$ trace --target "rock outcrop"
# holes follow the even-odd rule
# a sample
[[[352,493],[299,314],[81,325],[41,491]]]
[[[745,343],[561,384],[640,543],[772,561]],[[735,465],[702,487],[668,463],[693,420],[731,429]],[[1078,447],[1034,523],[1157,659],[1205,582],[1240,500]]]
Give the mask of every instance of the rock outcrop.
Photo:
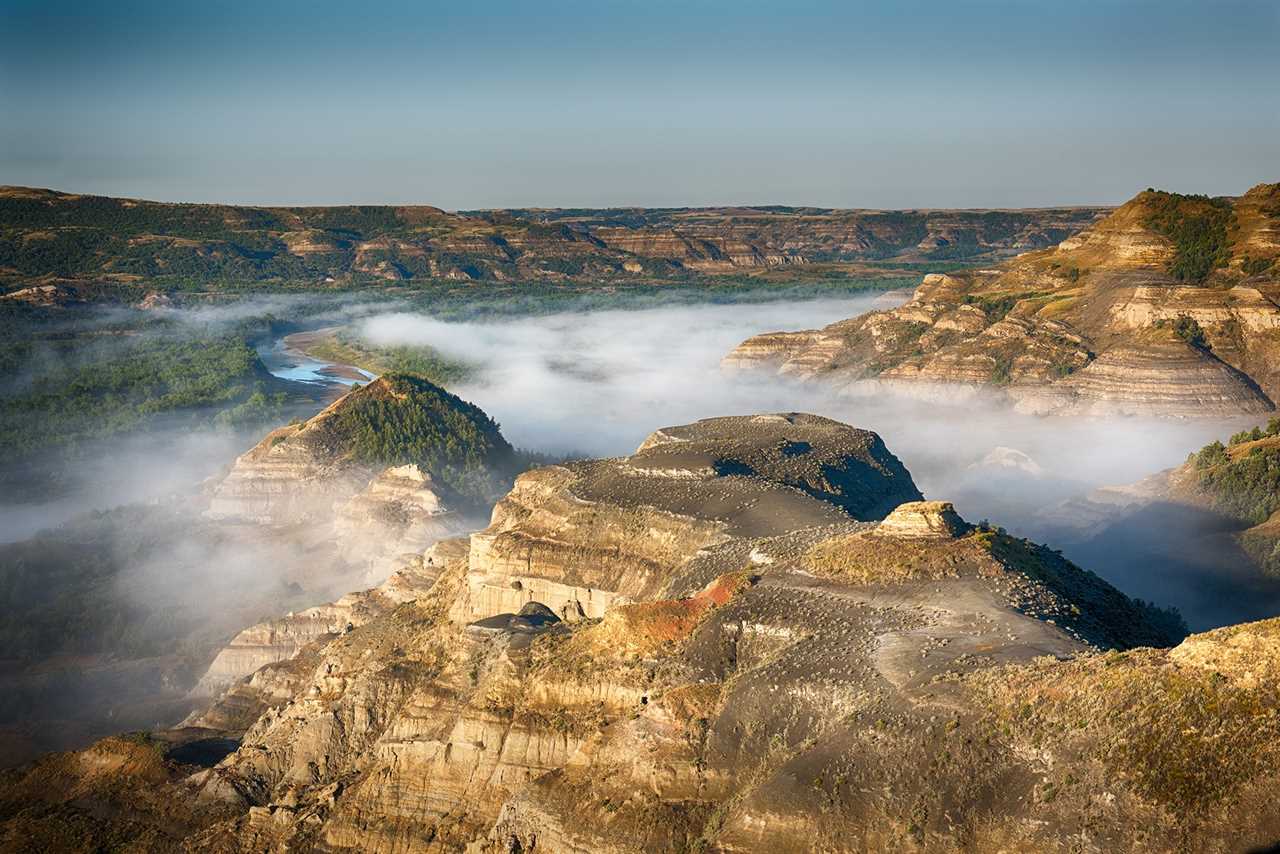
[[[1051,250],[1029,252],[992,269],[927,275],[907,304],[832,324],[820,330],[766,333],[745,341],[725,358],[724,367],[764,369],[803,379],[821,379],[852,393],[887,389],[914,395],[954,398],[959,390],[997,394],[1029,412],[1063,414],[1135,414],[1183,417],[1253,414],[1273,410],[1280,388],[1280,266],[1280,184],[1262,184],[1235,200],[1186,197],[1148,191]],[[1181,244],[1184,222],[1208,234],[1213,246]]]
[[[950,502],[922,502],[901,504],[876,527],[876,533],[893,538],[953,539],[966,531],[966,526]]]
[[[333,602],[252,625],[239,632],[214,658],[192,693],[210,697],[267,664],[288,660],[309,643],[358,625],[429,589],[440,569],[434,545],[476,527],[487,498],[514,474],[514,454],[491,420],[477,408],[424,381],[390,374],[345,395],[312,419],[278,429],[237,460],[230,473],[213,487],[207,516],[215,520],[249,521],[309,531],[314,539],[329,545],[347,569],[348,588],[374,586]],[[380,469],[383,463],[416,460]]]
[[[701,550],[737,537],[777,535],[787,530],[854,519],[878,519],[896,505],[920,497],[908,473],[875,434],[805,413],[710,419],[654,432],[631,457],[545,467],[520,476],[512,492],[496,506],[491,525],[471,538],[466,600],[460,600],[457,618],[469,619],[518,608],[529,600],[541,601],[566,619],[601,616],[613,603],[653,597],[670,582],[670,567],[689,560]]]
[[[1105,654],[1099,648],[1171,645],[1180,639],[1175,620],[1131,600],[1048,549],[961,521],[945,502],[921,502],[910,478],[874,435],[810,416],[721,419],[656,432],[635,455],[526,473],[496,512],[490,529],[438,552],[445,559],[430,586],[238,684],[186,729],[171,733],[138,773],[146,775],[135,804],[124,785],[133,755],[117,740],[98,745],[95,753],[45,760],[0,784],[2,830],[38,846],[73,827],[89,845],[131,827],[158,844],[206,851],[1063,850],[1143,845],[1148,851],[1261,844],[1280,826],[1274,799],[1252,796],[1274,785],[1270,669],[1236,663],[1197,646]],[[522,598],[476,596],[476,572],[496,581],[554,581],[559,587],[609,591],[601,617],[562,619],[556,607]],[[1107,749],[1143,681],[1162,688],[1140,708],[1164,711],[1159,719],[1134,718],[1152,737],[1131,740],[1130,753]],[[1198,729],[1197,702],[1223,708],[1230,738]],[[1266,644],[1230,643],[1232,661],[1273,654]],[[193,759],[217,739],[233,739],[229,754]],[[1153,785],[1153,766],[1178,786]],[[1026,713],[1020,695],[1043,698]],[[504,536],[520,548],[494,553]],[[1226,685],[1210,669],[1226,661]],[[1189,676],[1190,695],[1169,679]]]
[[[339,635],[429,591],[445,564],[467,553],[460,540],[444,540],[426,549],[425,553],[407,558],[405,564],[377,587],[347,594],[335,601],[253,625],[240,632],[215,657],[191,693],[198,697],[215,697],[239,681],[268,665],[292,659],[307,645],[323,637]]]
[[[448,507],[431,477],[416,464],[388,468],[374,477],[364,489],[336,509],[334,528],[344,558],[354,564],[364,563],[370,583],[379,583],[395,565],[423,553],[431,544],[460,534],[477,526],[459,512]]]

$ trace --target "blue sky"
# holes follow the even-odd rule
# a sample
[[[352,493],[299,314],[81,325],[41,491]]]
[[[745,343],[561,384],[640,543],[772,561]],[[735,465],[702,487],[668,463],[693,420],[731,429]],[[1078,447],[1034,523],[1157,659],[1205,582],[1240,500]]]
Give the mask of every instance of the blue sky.
[[[666,2],[332,2],[181,3],[0,0],[0,182],[157,199],[251,203],[428,203],[447,207],[760,204],[781,203],[852,207],[1020,206],[1119,201],[1150,185],[1191,192],[1238,193],[1259,181],[1280,181],[1280,0],[1241,2],[842,2]]]

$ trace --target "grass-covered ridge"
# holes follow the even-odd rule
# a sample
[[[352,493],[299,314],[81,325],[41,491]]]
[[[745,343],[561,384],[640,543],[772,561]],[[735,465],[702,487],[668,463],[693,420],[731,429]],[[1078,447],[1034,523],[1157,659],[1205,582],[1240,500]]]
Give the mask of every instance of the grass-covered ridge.
[[[1059,754],[1043,797],[1050,799],[1095,776],[1115,782],[1138,797],[1180,816],[1215,810],[1237,797],[1246,784],[1280,760],[1280,698],[1273,683],[1235,679],[1209,668],[1179,666],[1162,650],[1141,649],[1082,658],[1071,662],[1042,661],[1032,665],[981,671],[970,680],[987,701],[994,730],[1022,748]]]

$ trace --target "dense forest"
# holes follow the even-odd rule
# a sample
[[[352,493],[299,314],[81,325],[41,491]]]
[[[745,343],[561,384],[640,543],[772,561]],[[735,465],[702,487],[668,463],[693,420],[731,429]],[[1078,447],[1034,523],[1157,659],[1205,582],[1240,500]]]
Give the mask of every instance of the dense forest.
[[[141,313],[97,313],[73,316],[32,313],[24,307],[6,306],[0,348],[0,463],[11,461],[38,450],[104,439],[140,429],[161,417],[183,415],[194,425],[233,426],[261,423],[280,415],[288,398],[283,385],[265,371],[247,337],[258,327],[202,328]]]

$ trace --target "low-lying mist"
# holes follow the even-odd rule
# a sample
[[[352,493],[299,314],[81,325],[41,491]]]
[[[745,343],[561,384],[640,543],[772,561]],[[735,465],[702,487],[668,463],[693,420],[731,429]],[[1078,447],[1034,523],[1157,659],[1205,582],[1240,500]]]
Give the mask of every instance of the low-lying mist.
[[[1058,504],[1102,486],[1130,483],[1184,461],[1191,451],[1240,427],[1240,422],[1040,417],[1019,414],[984,398],[949,405],[891,396],[848,397],[819,384],[721,369],[719,360],[744,338],[761,331],[813,328],[885,305],[884,295],[782,304],[682,306],[636,311],[573,313],[486,323],[448,323],[413,313],[380,314],[358,321],[357,331],[375,345],[429,345],[450,357],[482,365],[476,381],[453,390],[491,413],[513,444],[546,453],[628,454],[654,429],[710,416],[771,411],[809,411],[876,431],[905,463],[928,498],[950,500],[969,521],[987,519],[1018,535],[1039,539],[1065,537],[1055,515]],[[1268,585],[1253,585],[1233,598],[1234,585],[1213,584],[1213,602],[1201,601],[1206,588],[1196,574],[1217,571],[1201,564],[1173,578],[1166,563],[1153,563],[1145,538],[1167,545],[1172,533],[1165,527],[1094,542],[1088,551],[1079,546],[1097,531],[1079,531],[1049,544],[1094,559],[1087,565],[1132,594],[1179,607],[1195,629],[1218,625],[1280,604]],[[1112,542],[1117,549],[1098,548],[1098,542]]]
[[[331,301],[321,308],[285,299],[165,313],[155,324],[204,331],[251,324],[260,353],[281,351],[282,336],[303,327],[343,325],[373,346],[429,346],[449,358],[475,366],[472,379],[450,389],[493,415],[513,446],[548,455],[627,455],[653,430],[715,415],[807,410],[875,431],[904,462],[927,497],[948,500],[971,522],[983,520],[1056,547],[1132,595],[1179,608],[1195,630],[1280,613],[1278,587],[1247,572],[1230,539],[1201,514],[1154,509],[1097,531],[1064,525],[1059,505],[1101,486],[1131,483],[1180,462],[1208,441],[1240,429],[1236,422],[1024,417],[983,398],[947,405],[889,396],[847,397],[825,386],[751,372],[722,372],[720,361],[737,343],[758,332],[817,327],[901,300],[904,294],[583,310],[492,319],[441,320],[406,302]],[[24,462],[29,474],[66,478],[54,497],[8,493],[0,498],[0,557],[11,616],[5,634],[18,651],[0,674],[11,701],[0,705],[0,765],[54,747],[128,726],[177,722],[189,686],[220,644],[242,627],[278,612],[336,598],[338,583],[375,582],[343,564],[317,576],[313,570],[336,557],[331,531],[302,531],[283,537],[248,524],[224,525],[201,518],[198,484],[225,469],[272,426],[217,428],[211,415],[155,422],[146,429],[78,448],[73,459],[56,450]],[[292,382],[299,391],[277,422],[315,413],[334,390]],[[45,742],[32,722],[56,715],[74,717],[63,742]],[[71,663],[50,678],[40,650]],[[136,314],[126,319],[142,331],[153,328]],[[61,625],[79,625],[63,638]],[[32,615],[25,627],[14,614]]]
[[[820,384],[721,369],[719,360],[744,338],[765,330],[812,328],[871,309],[877,297],[780,305],[712,306],[558,315],[493,323],[443,323],[426,316],[400,313],[371,317],[357,324],[361,334],[375,344],[429,345],[449,356],[483,365],[478,380],[453,390],[488,411],[514,444],[540,451],[614,455],[630,453],[653,429],[712,416],[771,411],[809,411],[877,431],[907,465],[926,495],[952,501],[968,516],[1018,525],[1009,514],[1031,515],[1035,510],[1097,486],[1129,482],[1183,461],[1187,454],[1228,429],[1220,423],[1126,419],[1102,420],[1022,416],[996,404],[979,401],[947,405],[892,396],[848,397]],[[1000,461],[983,462],[998,449],[1013,449],[1026,455],[996,454]]]

